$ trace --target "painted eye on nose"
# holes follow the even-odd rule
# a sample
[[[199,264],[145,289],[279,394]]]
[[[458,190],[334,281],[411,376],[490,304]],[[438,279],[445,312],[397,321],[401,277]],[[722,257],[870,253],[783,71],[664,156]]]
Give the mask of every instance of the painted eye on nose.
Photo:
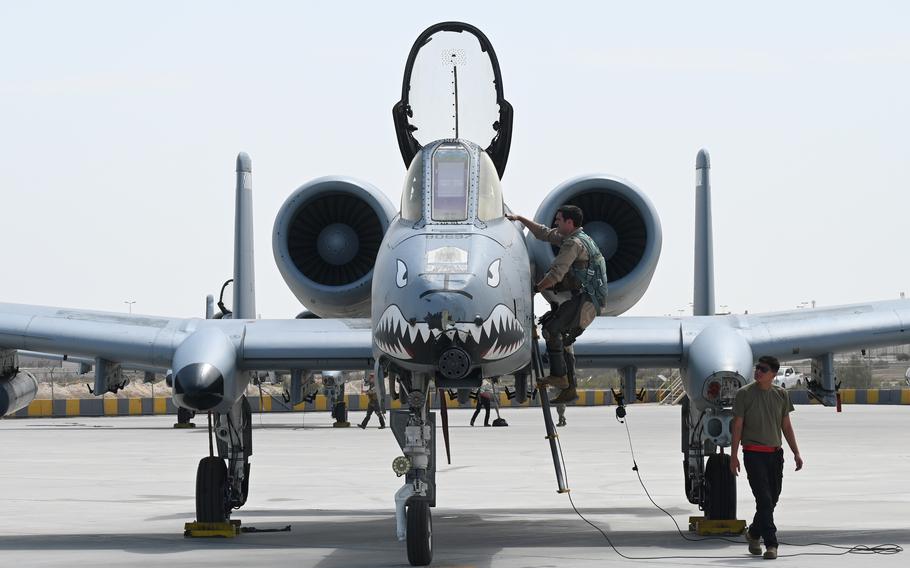
[[[501,259],[497,259],[491,263],[488,269],[488,285],[492,287],[497,287],[500,282],[500,271]]]
[[[397,261],[397,265],[396,284],[399,288],[404,287],[407,283],[408,272],[406,264],[402,260],[398,259]]]

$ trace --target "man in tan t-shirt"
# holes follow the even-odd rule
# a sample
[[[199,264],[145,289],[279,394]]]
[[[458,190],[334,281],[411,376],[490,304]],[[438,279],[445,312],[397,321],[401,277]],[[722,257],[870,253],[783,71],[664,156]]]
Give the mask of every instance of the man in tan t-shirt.
[[[573,272],[573,268],[586,269],[589,263],[589,252],[577,235],[582,232],[583,214],[581,209],[572,205],[563,205],[556,212],[554,221],[555,227],[550,228],[518,215],[507,215],[508,219],[521,222],[535,238],[559,246],[559,251],[544,277],[536,284],[535,291],[551,289],[557,292],[566,291],[571,292],[571,297],[540,318],[550,363],[550,375],[541,380],[541,384],[554,386],[562,391],[552,402],[560,405],[578,399],[574,371],[574,357],[569,348],[574,341],[595,318],[597,310],[591,298],[582,288],[582,284]]]
[[[737,392],[733,408],[735,417],[733,422],[730,469],[737,476],[740,470],[738,454],[740,442],[743,446],[744,460],[748,478],[756,503],[756,512],[752,523],[745,533],[750,553],[757,555],[762,554],[760,543],[763,538],[766,549],[764,559],[776,559],[778,546],[773,514],[781,492],[784,459],[782,447],[782,433],[793,453],[797,472],[803,466],[789,414],[794,410],[786,390],[771,384],[780,366],[778,359],[771,356],[761,356],[755,366],[754,382],[743,387]]]

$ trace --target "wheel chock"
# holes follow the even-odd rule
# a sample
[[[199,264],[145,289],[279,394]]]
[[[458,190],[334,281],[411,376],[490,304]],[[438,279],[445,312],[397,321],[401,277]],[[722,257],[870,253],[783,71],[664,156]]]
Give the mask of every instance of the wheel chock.
[[[691,516],[689,519],[689,531],[694,532],[701,536],[720,535],[736,536],[742,534],[746,528],[746,521],[737,519],[725,520],[709,520],[702,516]]]
[[[192,422],[182,423],[178,422],[173,425],[173,428],[178,429],[188,429],[195,428],[196,424]]]
[[[208,538],[212,537],[231,538],[238,536],[241,532],[241,520],[229,520],[231,521],[216,523],[194,522],[185,523],[184,530],[184,537],[191,538]]]
[[[334,422],[333,424],[333,428],[345,428],[350,427],[351,423],[347,421],[342,421],[344,422]]]

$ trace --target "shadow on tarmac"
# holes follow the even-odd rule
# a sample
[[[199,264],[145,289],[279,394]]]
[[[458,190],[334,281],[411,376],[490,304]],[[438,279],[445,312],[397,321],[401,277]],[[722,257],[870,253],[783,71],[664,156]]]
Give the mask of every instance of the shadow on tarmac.
[[[187,539],[178,532],[151,534],[89,534],[0,536],[0,551],[119,551],[149,555],[172,555],[190,551],[211,551],[213,561],[223,553],[256,551],[262,565],[270,565],[268,550],[281,551],[283,560],[288,552],[300,549],[313,549],[313,554],[328,553],[313,565],[321,568],[407,566],[405,546],[395,540],[395,520],[388,512],[367,510],[265,511],[245,511],[239,518],[245,521],[243,526],[261,529],[281,529],[287,522],[247,522],[256,517],[309,517],[313,520],[293,522],[291,532],[244,534],[234,539]],[[556,566],[619,559],[600,534],[563,510],[499,510],[465,514],[457,511],[435,510],[434,515],[435,549],[433,567],[466,566],[488,568],[504,549],[509,549],[506,564],[525,566]],[[611,532],[608,516],[643,513],[636,510],[604,510],[585,511],[587,516],[609,535],[615,545],[630,556],[688,556],[723,557],[736,563],[741,555],[744,562],[753,562],[741,538],[731,542],[710,538],[696,542],[685,542],[674,530],[622,531]],[[795,544],[821,542],[844,546],[910,542],[910,529],[896,530],[780,531],[781,540]],[[783,546],[780,553],[829,552],[833,549],[818,547],[804,548]],[[190,518],[192,513],[156,519]],[[302,565],[312,565],[301,558]]]

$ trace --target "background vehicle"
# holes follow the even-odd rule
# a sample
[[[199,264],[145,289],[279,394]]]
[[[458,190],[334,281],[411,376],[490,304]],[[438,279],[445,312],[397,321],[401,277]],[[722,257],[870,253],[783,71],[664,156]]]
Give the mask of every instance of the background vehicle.
[[[774,385],[784,388],[791,388],[802,385],[804,381],[804,376],[793,367],[789,366],[781,366],[776,376],[773,381]]]

